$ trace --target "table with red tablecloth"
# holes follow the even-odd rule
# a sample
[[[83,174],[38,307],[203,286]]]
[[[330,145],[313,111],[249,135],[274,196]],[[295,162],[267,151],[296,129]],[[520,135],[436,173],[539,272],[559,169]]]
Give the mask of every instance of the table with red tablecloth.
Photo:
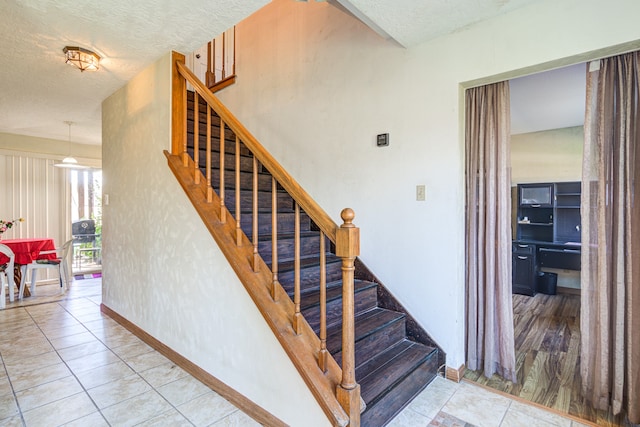
[[[49,238],[27,238],[25,239],[7,239],[0,240],[1,243],[9,247],[15,253],[14,262],[14,274],[15,282],[19,289],[23,283],[22,276],[24,273],[26,265],[31,263],[38,259],[56,259],[56,253],[44,254],[39,253],[43,251],[55,250],[54,240]],[[6,264],[9,260],[4,254],[0,254],[0,264]],[[27,286],[24,291],[24,296],[31,296]]]

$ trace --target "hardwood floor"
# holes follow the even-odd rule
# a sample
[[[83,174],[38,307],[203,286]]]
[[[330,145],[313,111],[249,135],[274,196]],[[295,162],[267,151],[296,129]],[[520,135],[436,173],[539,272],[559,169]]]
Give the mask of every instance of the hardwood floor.
[[[617,427],[625,425],[624,417],[593,409],[584,399],[581,392],[580,359],[580,297],[576,295],[552,295],[537,294],[533,297],[513,294],[515,348],[517,369],[517,385],[496,375],[488,379],[479,371],[466,370],[464,378],[506,393],[583,419],[601,426]]]

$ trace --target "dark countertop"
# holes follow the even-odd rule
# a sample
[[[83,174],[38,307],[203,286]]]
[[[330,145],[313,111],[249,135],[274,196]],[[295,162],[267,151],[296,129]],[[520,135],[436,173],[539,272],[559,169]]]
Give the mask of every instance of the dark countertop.
[[[542,246],[549,247],[555,247],[567,249],[570,248],[578,250],[582,249],[581,248],[581,242],[558,242],[540,241],[521,239],[523,240],[513,240],[513,243],[520,244],[529,244]]]

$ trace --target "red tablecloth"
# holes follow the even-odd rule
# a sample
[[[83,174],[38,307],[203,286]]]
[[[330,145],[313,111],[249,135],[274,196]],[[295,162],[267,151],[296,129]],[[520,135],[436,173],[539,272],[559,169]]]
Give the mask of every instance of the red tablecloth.
[[[53,250],[55,249],[54,240],[49,238],[28,238],[26,239],[14,239],[0,240],[1,243],[11,248],[15,255],[14,263],[18,265],[30,264],[37,259],[55,259],[57,254],[46,254],[42,256],[39,255],[41,251]],[[8,263],[8,259],[4,254],[0,254],[0,264]]]

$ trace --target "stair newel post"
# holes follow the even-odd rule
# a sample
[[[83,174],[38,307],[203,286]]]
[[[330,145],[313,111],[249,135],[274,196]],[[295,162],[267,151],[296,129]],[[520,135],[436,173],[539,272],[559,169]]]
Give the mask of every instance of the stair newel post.
[[[258,261],[259,257],[258,250],[258,161],[254,154],[253,159],[253,176],[252,209],[252,230],[253,252],[253,271],[258,273]]]
[[[194,108],[193,131],[194,153],[193,157],[194,159],[194,180],[195,184],[200,184],[200,178],[201,174],[199,168],[199,103],[199,93],[194,91]]]
[[[326,259],[325,238],[325,234],[320,230],[320,332],[319,337],[321,341],[321,346],[318,358],[318,363],[321,370],[326,373],[327,371],[327,362],[328,352],[326,346]]]
[[[273,300],[276,301],[276,290],[278,283],[278,251],[277,247],[278,239],[277,240],[278,232],[277,214],[278,210],[277,187],[277,180],[272,176],[272,190],[271,188],[272,196],[272,276],[271,295]]]
[[[172,52],[172,103],[171,107],[172,111],[172,137],[171,154],[179,156],[184,167],[188,167],[187,136],[187,113],[188,109],[187,104],[187,85],[186,80],[180,73],[178,63],[184,64],[185,60],[184,55],[176,52]]]
[[[240,246],[242,242],[242,237],[243,233],[241,227],[241,203],[240,194],[241,190],[240,183],[240,140],[236,135],[235,146],[235,199],[236,231],[236,245]]]
[[[225,162],[225,124],[221,117],[220,119],[220,136],[219,134],[220,142],[220,204],[220,217],[221,223],[226,223],[225,195],[225,168],[224,170]]]
[[[359,254],[359,229],[352,222],[355,216],[354,210],[346,208],[341,211],[341,217],[344,222],[336,231],[336,255],[342,259],[343,303],[342,350],[342,381],[338,386],[336,392],[338,400],[349,416],[351,427],[360,426],[360,387],[355,378],[355,336],[354,313],[354,265],[355,259]]]
[[[294,233],[294,302],[295,310],[293,318],[293,329],[298,336],[301,332],[302,315],[300,309],[300,299],[301,301],[300,292],[300,205],[295,201]]]
[[[207,103],[207,129],[206,136],[207,134],[206,147],[206,168],[207,190],[207,203],[212,203],[213,199],[212,179],[211,170],[212,165],[211,156],[211,108]]]

